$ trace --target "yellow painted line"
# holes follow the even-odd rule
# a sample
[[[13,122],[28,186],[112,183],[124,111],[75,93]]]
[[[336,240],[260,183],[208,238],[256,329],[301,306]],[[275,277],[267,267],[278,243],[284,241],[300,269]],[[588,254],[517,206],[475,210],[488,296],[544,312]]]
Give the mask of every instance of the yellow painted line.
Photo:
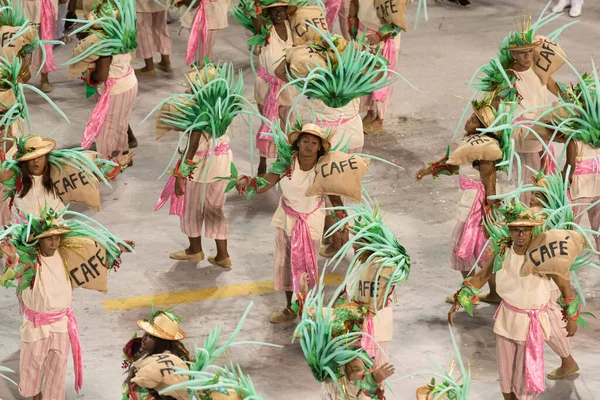
[[[225,286],[175,292],[142,296],[137,296],[125,298],[106,300],[102,302],[105,309],[110,312],[131,310],[133,309],[149,307],[151,302],[156,306],[169,305],[196,302],[219,299],[265,294],[274,292],[273,281],[263,281]],[[343,282],[344,276],[339,274],[329,274],[325,276],[325,285],[338,285]]]

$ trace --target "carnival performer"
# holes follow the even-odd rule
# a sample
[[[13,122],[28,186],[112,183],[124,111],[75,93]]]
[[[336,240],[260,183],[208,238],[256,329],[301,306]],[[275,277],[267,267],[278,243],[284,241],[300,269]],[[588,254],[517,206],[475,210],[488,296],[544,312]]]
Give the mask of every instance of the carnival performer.
[[[82,147],[88,150],[94,141],[101,156],[107,158],[136,147],[137,141],[129,124],[132,109],[137,96],[138,84],[136,76],[130,64],[132,58],[131,54],[137,47],[136,9],[134,0],[109,0],[96,3],[94,10],[89,16],[92,20],[75,20],[83,25],[71,33],[72,35],[89,30],[87,40],[82,40],[75,49],[73,56],[67,63],[69,67],[69,77],[78,77],[83,73],[86,84],[86,95],[90,96],[97,91],[99,95],[97,104],[91,114],[82,136]],[[102,17],[100,24],[94,21]]]
[[[502,302],[496,313],[495,331],[500,385],[504,399],[531,399],[534,392],[538,395],[545,390],[545,384],[543,370],[543,341],[547,342],[554,351],[561,356],[562,364],[560,368],[553,372],[566,377],[578,369],[576,362],[569,353],[567,337],[573,336],[577,330],[577,321],[580,317],[577,299],[573,294],[569,280],[564,277],[571,265],[558,265],[535,274],[527,273],[525,269],[535,227],[542,226],[544,222],[538,219],[521,203],[517,203],[501,210],[505,220],[499,226],[503,235],[510,235],[496,243],[504,245],[495,247],[496,254],[471,278],[466,280],[455,296],[455,301],[448,314],[449,323],[453,325],[454,314],[462,305],[472,315],[472,299],[495,272],[497,279],[497,290]],[[547,314],[560,311],[551,309],[553,282],[560,290],[567,323],[565,328]],[[570,302],[575,308],[569,306]]]
[[[468,157],[461,158],[451,155],[447,155],[440,160],[418,171],[415,178],[419,182],[426,176],[431,175],[434,179],[438,176],[459,174],[462,195],[457,205],[457,219],[450,242],[451,251],[450,260],[451,269],[460,271],[464,279],[474,274],[473,266],[477,264],[482,267],[489,256],[485,245],[487,237],[483,224],[483,219],[486,213],[497,201],[489,198],[500,192],[497,179],[496,162],[510,157],[506,148],[500,144],[503,135],[487,134],[485,140],[493,139],[492,144],[497,143],[496,151],[493,155],[481,153]],[[480,130],[487,128],[496,120],[494,109],[487,100],[472,103],[474,112],[465,124],[465,141],[469,136],[473,140],[481,134]],[[488,283],[490,287],[490,293],[481,297],[486,301],[498,303],[500,300],[496,292],[494,279],[490,279]],[[453,296],[448,296],[445,301],[451,304],[455,301]],[[502,142],[510,141],[509,137],[504,137]],[[476,148],[467,143],[469,150]]]
[[[83,365],[76,318],[71,307],[74,287],[83,287],[94,282],[99,276],[104,276],[104,283],[93,287],[106,293],[106,271],[120,266],[120,256],[123,251],[131,251],[135,244],[130,241],[120,241],[103,228],[96,228],[81,220],[73,219],[64,220],[63,216],[70,213],[66,210],[56,213],[51,209],[45,209],[39,217],[25,214],[23,220],[2,231],[2,249],[7,256],[6,267],[0,280],[5,287],[17,286],[17,292],[22,295],[23,309],[23,323],[21,327],[20,374],[19,392],[23,397],[38,399],[65,399],[65,378],[70,344],[75,370],[75,389],[78,393],[83,384]],[[77,269],[84,267],[88,269],[87,275]]]
[[[253,19],[256,33],[268,30],[266,42],[260,49],[259,66],[255,83],[254,96],[261,114],[269,121],[275,121],[279,119],[280,123],[285,127],[293,103],[298,94],[296,88],[288,87],[284,91],[280,91],[287,81],[285,55],[286,49],[293,47],[293,38],[288,16],[295,11],[296,7],[285,1],[269,3],[259,3],[257,17]],[[262,176],[267,170],[267,159],[276,159],[277,151],[272,136],[267,136],[262,133],[271,133],[269,125],[263,122],[260,126],[255,145],[260,152],[260,160],[257,173]]]
[[[189,29],[190,33],[186,50],[186,56],[185,61],[186,65],[190,66],[195,62],[204,62],[205,58],[213,59],[213,51],[219,31],[228,27],[228,18],[229,2],[226,0],[177,0],[174,4],[182,9],[182,27]]]
[[[138,320],[137,325],[144,333],[141,338],[136,335],[123,348],[125,360],[123,366],[128,369],[128,375],[123,385],[123,399],[134,400],[172,399],[179,400],[190,400],[187,388],[171,392],[167,395],[162,396],[157,393],[168,386],[188,380],[186,375],[176,375],[174,367],[188,369],[186,363],[191,361],[189,352],[181,341],[186,338],[186,334],[180,327],[181,319],[170,311],[157,311],[153,310],[148,320]],[[156,376],[161,376],[160,382],[156,381]]]
[[[23,3],[25,8],[27,19],[33,24],[39,25],[39,35],[42,40],[47,41],[54,41],[55,37],[55,31],[58,15],[58,6],[59,0],[24,0]],[[44,44],[45,50],[45,58],[41,49],[37,49],[32,56],[33,66],[37,69],[42,68],[40,86],[41,90],[45,93],[51,93],[53,88],[49,81],[49,73],[57,71],[53,50],[53,44]]]
[[[63,210],[64,206],[61,196],[71,195],[78,189],[85,191],[84,198],[68,196],[69,200],[86,202],[90,206],[94,208],[99,207],[99,194],[97,184],[100,180],[107,184],[109,179],[113,179],[128,166],[135,153],[121,154],[113,161],[98,159],[94,159],[96,153],[77,149],[55,150],[56,142],[52,139],[29,135],[15,139],[12,157],[4,162],[0,175],[0,181],[9,190],[4,192],[4,201],[10,199],[10,205],[14,205],[18,212],[39,216],[41,211],[47,206],[57,211]],[[75,173],[77,178],[71,178],[66,186],[63,182],[55,183],[70,166],[77,166]],[[92,198],[86,199],[89,194],[86,189],[93,187],[91,191],[96,194],[98,205]],[[69,170],[70,174],[75,170]]]
[[[136,57],[144,60],[145,66],[134,71],[137,76],[152,77],[156,76],[155,65],[153,59],[154,54],[160,53],[161,57],[161,61],[156,66],[159,69],[168,73],[172,72],[170,58],[172,42],[167,23],[169,1],[165,4],[160,4],[153,0],[136,0],[137,24],[138,33],[137,35],[138,47],[136,51]]]
[[[366,30],[368,44],[374,48],[381,46],[382,50],[381,55],[386,58],[389,63],[389,70],[396,70],[398,53],[400,49],[400,27],[389,28],[378,16],[373,2],[367,1],[351,0],[349,16],[350,29],[353,31],[353,36],[356,37]],[[363,119],[363,125],[364,133],[368,135],[380,133],[383,131],[383,122],[387,115],[388,109],[393,92],[392,86],[387,86],[361,99],[361,112],[367,112]]]
[[[159,123],[166,124],[165,131],[174,130],[185,132],[179,142],[186,142],[183,150],[177,149],[181,153],[180,159],[174,169],[157,204],[156,211],[171,197],[171,214],[180,215],[182,232],[188,237],[189,247],[171,254],[170,259],[200,261],[204,259],[202,236],[204,229],[204,236],[215,240],[217,251],[216,255],[207,258],[211,264],[229,269],[232,265],[227,246],[228,221],[223,212],[228,182],[222,178],[229,176],[233,156],[229,145],[230,141],[227,132],[232,120],[241,110],[241,99],[243,99],[244,87],[241,74],[235,82],[235,71],[231,63],[216,66],[207,62],[200,70],[196,66],[188,74],[188,82],[191,87],[190,93],[174,95],[160,103],[157,108],[171,109],[158,115]],[[157,131],[157,139],[164,134]]]
[[[270,323],[277,324],[295,320],[297,315],[292,311],[291,306],[293,292],[297,287],[301,272],[308,272],[311,287],[315,284],[318,273],[317,256],[323,232],[325,213],[323,196],[308,196],[307,192],[316,179],[316,166],[320,158],[330,150],[331,144],[319,126],[312,124],[305,124],[300,131],[292,131],[288,137],[289,165],[285,165],[281,168],[271,168],[269,172],[259,177],[266,180],[268,184],[256,190],[256,193],[264,193],[278,184],[281,192],[280,204],[274,215],[271,223],[276,229],[276,235],[274,255],[274,285],[276,291],[284,291],[286,295],[286,305],[284,309],[271,315]],[[236,188],[240,194],[245,193],[251,185],[256,187],[256,180],[243,175],[239,177]],[[335,208],[343,205],[340,197],[330,195],[329,199]],[[272,124],[272,129],[277,129],[276,124]],[[286,159],[280,155],[279,160]]]

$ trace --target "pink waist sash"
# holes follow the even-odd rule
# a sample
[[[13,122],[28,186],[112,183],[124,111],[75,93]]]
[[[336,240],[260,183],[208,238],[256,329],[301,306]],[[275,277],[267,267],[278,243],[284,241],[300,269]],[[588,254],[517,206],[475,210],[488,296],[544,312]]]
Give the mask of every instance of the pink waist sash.
[[[291,217],[297,219],[292,231],[291,240],[291,263],[293,286],[293,290],[297,292],[299,289],[299,280],[302,274],[306,272],[308,275],[310,288],[314,287],[318,278],[318,270],[317,259],[311,237],[308,222],[309,217],[322,207],[323,200],[320,200],[315,209],[308,213],[299,213],[288,206],[282,197],[281,205],[286,214]]]
[[[229,144],[225,143],[220,143],[214,148],[214,152],[210,149],[202,151],[196,152],[195,155],[198,156],[202,157],[206,157],[211,155],[211,153],[215,156],[227,155],[229,153],[230,149],[230,148]]]
[[[576,169],[575,167],[574,175],[578,175],[597,174],[600,170],[600,156],[596,156],[596,157],[592,159],[584,160],[577,162]]]
[[[134,72],[130,65],[127,73],[123,77],[117,78],[108,78],[105,83],[105,89],[102,93],[86,125],[82,138],[81,147],[88,150],[95,139],[96,139],[103,127],[110,104],[110,92],[117,80],[130,76]],[[103,157],[111,156],[102,154]]]
[[[530,322],[526,343],[525,356],[525,366],[526,392],[534,392],[538,395],[545,390],[544,361],[544,339],[543,332],[539,318],[539,314],[547,311],[547,305],[539,309],[529,310],[523,310],[509,304],[503,300],[493,316],[496,318],[502,306],[507,308],[507,309],[520,314],[525,314],[529,316]]]
[[[41,0],[41,24],[40,28],[42,40],[54,40],[55,27],[56,18],[55,9],[52,3],[52,0]],[[46,60],[42,70],[43,73],[53,72],[57,70],[54,57],[52,44],[45,44],[46,56]]]
[[[172,174],[167,181],[159,198],[157,201],[154,211],[159,211],[170,199],[170,208],[169,215],[176,215],[180,217],[184,217],[185,201],[185,195],[177,197],[175,193],[175,184],[176,178]],[[186,184],[187,180],[183,180],[183,184],[184,192],[185,193]]]
[[[388,60],[389,64],[388,68],[394,71],[396,67],[397,55],[397,51],[394,38],[389,37],[384,43],[383,51],[382,52],[382,56]],[[389,85],[372,93],[373,100],[378,101],[387,101],[390,94],[391,85]],[[378,33],[375,31],[367,28],[367,34],[373,34]],[[359,28],[360,31],[364,31],[365,27],[361,24]]]
[[[277,121],[279,114],[279,102],[278,95],[282,87],[285,83],[276,77],[271,76],[261,65],[257,72],[257,76],[266,81],[270,86],[263,108],[263,116],[270,121]],[[271,133],[269,125],[264,122],[261,123],[256,139],[256,148],[264,152],[269,152],[270,143],[274,140],[272,136],[263,135]]]
[[[486,199],[486,195],[485,186],[481,183],[463,176],[459,176],[460,190],[477,190],[477,194],[472,208],[466,221],[460,243],[456,255],[462,259],[470,260],[473,256],[478,257],[480,253],[484,250],[486,242],[487,241],[483,224],[484,208],[484,203]],[[485,255],[481,259],[483,262],[488,257]]]
[[[199,35],[201,36],[202,44],[202,61],[206,57],[207,53],[208,25],[205,3],[206,0],[199,0],[200,4],[194,19],[189,38],[186,50],[186,65],[190,65],[194,62],[196,53],[198,48],[199,39]]]
[[[73,357],[75,377],[75,389],[78,393],[82,386],[83,372],[81,348],[80,343],[78,329],[78,324],[72,308],[70,308],[54,312],[39,312],[32,310],[26,306],[24,306],[24,316],[33,323],[36,328],[53,324],[59,322],[65,315],[68,319],[68,333]]]

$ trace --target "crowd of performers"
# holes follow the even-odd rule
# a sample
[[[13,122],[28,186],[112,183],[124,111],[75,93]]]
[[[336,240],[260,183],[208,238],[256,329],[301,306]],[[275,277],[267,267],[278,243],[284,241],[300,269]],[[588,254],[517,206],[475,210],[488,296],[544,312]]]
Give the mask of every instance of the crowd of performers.
[[[156,140],[173,131],[180,136],[156,210],[169,202],[170,214],[177,215],[190,246],[169,256],[176,260],[204,261],[202,236],[215,240],[217,251],[207,262],[226,269],[234,265],[227,248],[228,223],[223,208],[228,192],[234,189],[249,198],[276,188],[281,195],[271,223],[274,228],[274,289],[285,294],[281,309],[268,318],[273,325],[299,320],[294,335],[321,390],[321,399],[384,399],[394,368],[387,360],[392,339],[395,289],[409,278],[411,258],[384,220],[383,209],[361,184],[371,162],[391,162],[361,152],[366,135],[382,132],[394,83],[401,31],[406,31],[406,1],[350,0],[309,1],[241,0],[237,2],[185,0],[174,2],[181,10],[181,24],[190,30],[186,56],[186,84],[158,103],[147,118],[156,119]],[[417,173],[417,182],[426,176],[459,175],[461,198],[451,242],[450,266],[462,273],[463,284],[445,300],[450,303],[449,324],[462,306],[470,315],[480,301],[498,304],[495,326],[500,387],[504,399],[529,399],[545,390],[545,378],[560,381],[580,371],[567,340],[576,333],[578,324],[585,325],[580,308],[585,301],[576,270],[597,265],[600,218],[600,184],[598,180],[600,145],[598,73],[578,73],[557,41],[565,26],[544,36],[538,32],[561,15],[544,13],[534,22],[525,17],[520,31],[508,33],[490,62],[477,70],[472,81],[474,92],[459,146]],[[71,307],[73,289],[83,288],[107,293],[108,273],[121,265],[121,253],[134,250],[135,242],[117,238],[92,218],[69,210],[69,202],[79,202],[100,211],[99,183],[108,184],[132,165],[136,140],[128,121],[138,93],[137,78],[153,79],[158,71],[171,72],[171,41],[167,24],[168,2],[121,0],[84,1],[85,19],[72,19],[78,41],[68,62],[69,76],[83,79],[87,97],[95,95],[98,101],[82,133],[81,148],[57,149],[54,139],[29,133],[30,119],[24,89],[43,97],[64,119],[68,118],[46,94],[52,92],[48,74],[57,70],[52,53],[57,4],[51,0],[0,0],[2,47],[0,58],[0,115],[3,200],[0,204],[1,248],[5,258],[0,284],[15,288],[22,317],[19,394],[37,400],[64,400],[68,353],[73,352],[76,392],[83,387],[83,361],[76,318]],[[121,397],[125,400],[174,399],[262,399],[239,365],[220,366],[217,359],[234,343],[250,306],[236,329],[220,347],[221,328],[216,326],[201,346],[190,352],[181,341],[187,337],[174,310],[152,310],[150,317],[137,323],[144,336],[135,335],[123,348],[126,376]],[[249,56],[258,59],[253,103],[244,97],[244,79],[231,63],[212,59],[217,32],[228,27],[228,13],[250,32]],[[260,151],[256,175],[240,173],[234,162],[228,132],[235,118],[260,119],[259,131],[250,131],[251,149]],[[461,375],[437,374],[439,381],[417,388],[417,399],[469,399],[471,374],[458,354]],[[543,341],[561,358],[560,367],[544,376]],[[345,268],[343,282],[332,291],[324,289],[324,273]],[[555,81],[552,75],[566,64],[578,78],[570,85]],[[505,172],[517,188],[504,193],[497,178]],[[41,91],[26,82],[37,72],[41,73]],[[142,69],[131,69],[132,54],[146,62]],[[339,16],[342,36],[329,32]],[[579,222],[587,212],[592,229],[584,229]],[[320,274],[316,261],[319,255],[328,259]],[[416,11],[426,13],[426,3],[420,0]],[[548,90],[559,100],[549,105]],[[487,282],[490,293],[480,293]]]

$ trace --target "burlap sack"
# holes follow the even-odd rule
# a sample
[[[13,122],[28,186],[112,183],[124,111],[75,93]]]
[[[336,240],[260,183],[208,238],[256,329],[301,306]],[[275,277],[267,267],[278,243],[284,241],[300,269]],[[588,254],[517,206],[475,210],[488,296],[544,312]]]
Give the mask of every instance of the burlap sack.
[[[464,137],[458,147],[450,156],[446,164],[448,164],[460,166],[472,161],[494,161],[502,159],[503,155],[502,151],[497,140],[487,136],[474,135],[470,135]]]
[[[524,277],[533,274],[557,275],[567,280],[570,280],[570,273],[569,269],[580,252],[584,250],[587,245],[584,235],[578,232],[567,230],[550,230],[535,237],[529,246],[521,273]]]
[[[539,35],[534,37],[534,42],[541,41],[543,42],[534,49],[534,64],[533,68],[535,72],[541,80],[544,85],[546,85],[550,77],[565,64],[565,59],[568,60],[566,54],[561,47],[544,36]]]
[[[408,4],[408,0],[374,0],[375,8],[380,21],[396,25],[404,31],[407,31],[405,13]]]
[[[228,393],[228,395],[215,391],[210,392],[210,399],[213,400],[242,400],[242,398],[232,389],[227,389]]]
[[[376,287],[375,282],[380,265],[373,260],[368,266],[364,267],[356,284],[355,291],[357,301],[366,305],[371,313],[375,314],[378,310],[382,310],[386,304],[385,291],[389,282],[389,278],[393,272],[393,268],[383,268],[381,272]],[[377,308],[375,305],[375,294],[377,291]],[[388,296],[394,288],[391,287]]]
[[[330,32],[323,11],[320,7],[314,6],[300,7],[294,14],[289,17],[294,45],[303,45],[321,37],[319,33],[314,28],[309,28],[307,24],[309,23],[315,26],[324,33]]]
[[[362,190],[361,183],[366,173],[371,160],[370,158],[365,158],[337,151],[331,151],[319,159],[316,167],[317,175],[313,184],[307,192],[307,196],[324,195],[337,195],[345,197],[360,203],[362,197]]]
[[[95,241],[89,238],[80,236],[81,237],[69,237],[62,240],[60,250],[61,256],[70,275],[72,288],[75,289],[80,287],[86,289],[98,291],[104,294],[108,292],[107,281],[106,254],[106,249]]]
[[[83,73],[89,69],[91,64],[98,60],[100,57],[96,55],[91,55],[83,60],[75,64],[69,66],[68,75],[68,79],[79,78]],[[81,54],[90,47],[96,43],[100,42],[100,38],[96,34],[91,34],[79,42],[74,49],[72,54],[72,58],[77,56]]]
[[[89,175],[82,171],[67,165],[62,165],[62,171],[57,167],[53,165],[51,169],[51,178],[58,195],[64,203],[77,202],[85,203],[89,209],[100,211],[100,196],[98,184],[96,177]],[[89,157],[95,160],[95,156],[89,154]]]
[[[186,73],[187,78],[196,85],[202,86],[202,84],[206,84],[208,80],[214,79],[216,71],[216,66],[212,65],[208,67],[203,67],[196,72],[196,69],[193,69]],[[189,81],[185,83],[189,85]]]
[[[187,364],[177,356],[169,353],[164,353],[147,357],[133,363],[136,370],[135,377],[131,380],[138,385],[150,389],[154,389],[159,392],[172,385],[186,381],[189,379],[187,375],[175,375],[175,368],[189,369]],[[188,389],[179,389],[181,390],[171,391],[165,394],[179,400],[189,400]]]
[[[14,91],[10,89],[8,90],[1,90],[0,88],[0,113],[7,111],[10,107],[14,105],[14,103],[16,100],[14,93]]]
[[[9,44],[10,41],[20,28],[21,27],[5,26],[0,26],[0,56],[7,58],[9,62],[12,62],[14,58],[23,48],[34,40],[37,34],[36,30],[34,28],[30,28],[23,34]]]
[[[313,68],[319,67],[327,68],[327,62],[323,56],[312,48],[306,45],[302,46],[296,46],[286,49],[286,60],[289,64],[290,69],[296,76],[305,78]]]
[[[156,140],[158,140],[167,133],[171,131],[176,131],[180,132],[183,131],[179,129],[162,121],[161,119],[169,113],[177,112],[177,110],[174,106],[169,103],[165,103],[157,112],[156,119]]]

